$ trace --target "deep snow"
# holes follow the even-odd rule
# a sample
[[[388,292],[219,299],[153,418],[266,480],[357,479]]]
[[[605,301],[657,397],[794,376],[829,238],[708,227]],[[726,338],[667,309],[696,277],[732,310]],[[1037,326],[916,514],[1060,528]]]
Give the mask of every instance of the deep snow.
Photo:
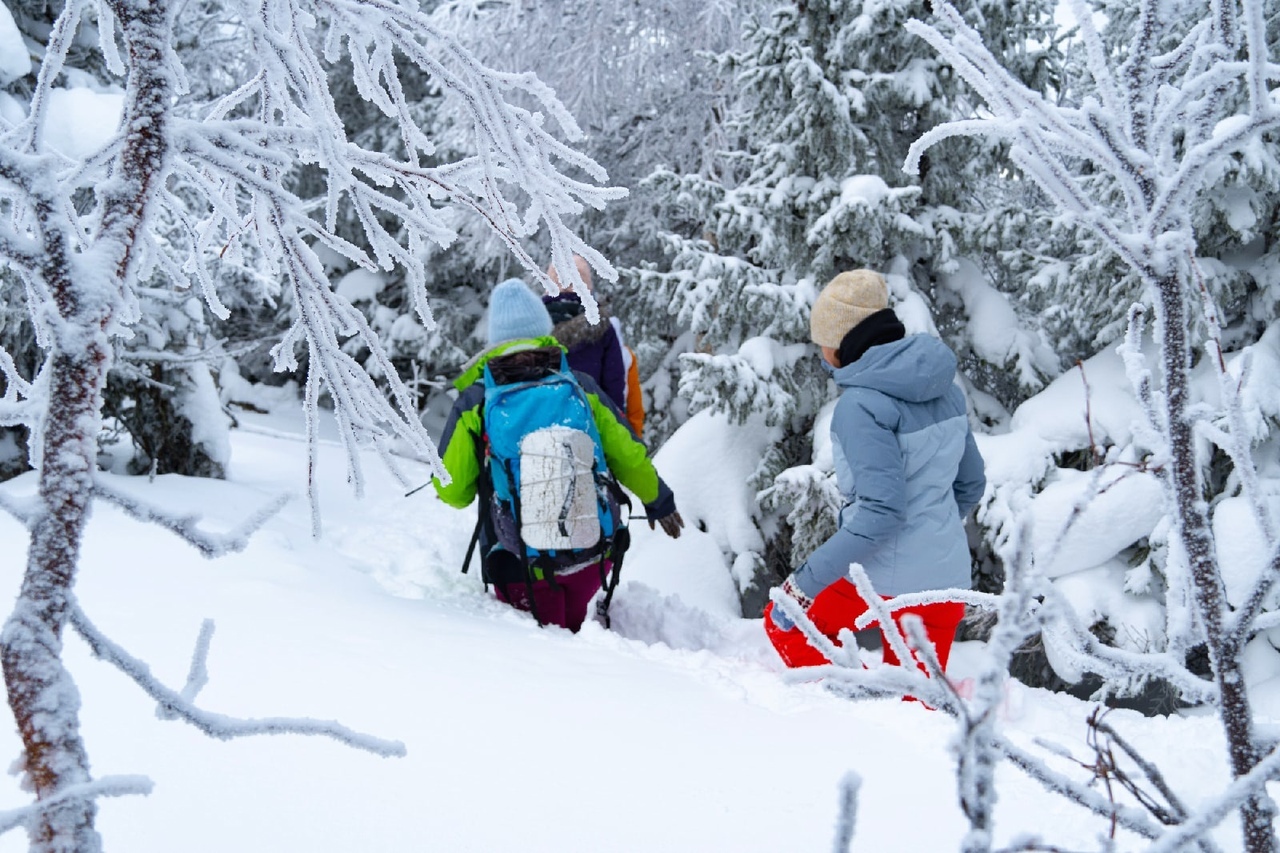
[[[319,738],[285,736],[214,742],[182,723],[157,720],[152,703],[118,671],[91,658],[78,636],[67,640],[66,657],[83,694],[83,731],[95,775],[144,773],[157,783],[153,795],[101,801],[99,827],[108,851],[484,851],[787,851],[832,849],[839,780],[852,769],[863,778],[853,851],[954,851],[966,828],[955,794],[951,718],[914,704],[883,700],[854,703],[827,694],[820,683],[791,683],[764,638],[759,621],[733,617],[733,582],[712,537],[693,529],[674,542],[640,524],[614,606],[614,631],[590,622],[578,636],[537,625],[485,595],[476,573],[458,572],[475,516],[443,506],[428,488],[409,498],[388,474],[370,463],[366,499],[357,502],[345,486],[341,450],[329,441],[321,449],[323,536],[313,541],[306,501],[298,496],[240,553],[210,562],[163,529],[142,526],[99,502],[89,526],[77,590],[87,616],[174,688],[181,688],[202,618],[217,624],[201,706],[228,715],[333,718],[361,731],[405,742],[408,757],[383,759]],[[201,512],[208,530],[228,529],[282,490],[304,493],[305,457],[295,415],[245,416],[233,436],[228,482],[112,477],[113,484],[168,509]],[[1193,804],[1221,789],[1226,781],[1219,725],[1205,716],[1150,719],[1115,710],[1109,721],[1160,763],[1172,786]],[[997,841],[1032,831],[1067,849],[1097,849],[1108,824],[1052,796],[1006,765],[998,774]],[[1023,747],[1045,737],[1087,761],[1085,718],[1092,706],[1068,697],[1015,686],[1002,709],[1003,724]],[[0,599],[15,594],[25,554],[25,531],[5,516],[0,533],[9,544],[0,560]],[[674,481],[697,469],[714,478],[715,461],[668,453],[658,460]],[[29,803],[16,778],[0,779],[0,809]],[[965,643],[954,654],[950,675],[963,680],[981,649]],[[0,725],[0,756],[17,757],[19,744],[12,724]],[[31,494],[36,483],[30,474],[0,486],[9,495]],[[25,850],[26,838],[18,831],[0,838],[0,851]],[[1230,819],[1217,836],[1227,850],[1236,848],[1236,825]],[[1055,757],[1051,765],[1085,779],[1087,772]],[[1121,850],[1144,846],[1122,833]]]

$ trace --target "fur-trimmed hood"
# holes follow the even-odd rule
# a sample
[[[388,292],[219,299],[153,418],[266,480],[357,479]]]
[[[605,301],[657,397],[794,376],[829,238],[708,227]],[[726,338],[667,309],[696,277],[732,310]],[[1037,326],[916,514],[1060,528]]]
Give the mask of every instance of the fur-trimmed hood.
[[[542,298],[554,325],[550,334],[568,350],[568,362],[573,369],[585,373],[595,379],[610,400],[620,406],[625,406],[626,392],[626,369],[621,342],[611,320],[608,305],[602,300],[598,303],[600,319],[596,324],[589,323],[580,299],[575,293],[562,293],[556,296]]]
[[[599,319],[595,324],[590,323],[585,313],[585,308],[576,294],[564,294],[544,301],[554,323],[551,334],[567,349],[572,350],[582,345],[596,342],[603,338],[610,328],[610,313],[607,302],[602,300],[598,301]]]

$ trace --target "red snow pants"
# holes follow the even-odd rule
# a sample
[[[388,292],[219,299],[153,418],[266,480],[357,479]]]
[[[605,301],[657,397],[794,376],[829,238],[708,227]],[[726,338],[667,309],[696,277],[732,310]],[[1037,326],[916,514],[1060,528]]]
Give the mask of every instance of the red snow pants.
[[[818,630],[838,646],[837,634],[842,629],[854,630],[854,623],[869,607],[848,579],[841,579],[831,585],[816,597],[807,614]],[[906,607],[892,612],[892,617],[901,632],[901,617],[912,613],[922,619],[927,637],[934,646],[940,663],[945,670],[957,628],[965,613],[965,605],[958,602],[944,602],[934,604]],[[767,636],[789,668],[829,664],[827,658],[811,646],[798,627],[785,632],[775,625],[770,617],[773,603],[766,605],[764,623]],[[900,665],[899,659],[884,639],[882,630],[883,657],[885,664]],[[917,660],[916,666],[924,672],[925,666]]]
[[[557,576],[554,584],[546,580],[536,580],[533,585],[533,602],[536,606],[537,615],[545,625],[556,625],[577,633],[586,619],[589,603],[602,586],[602,573],[594,564],[570,574]],[[494,584],[496,598],[522,611],[532,612],[527,583],[512,583],[506,585]],[[606,559],[603,564],[604,576],[612,570],[612,562]]]

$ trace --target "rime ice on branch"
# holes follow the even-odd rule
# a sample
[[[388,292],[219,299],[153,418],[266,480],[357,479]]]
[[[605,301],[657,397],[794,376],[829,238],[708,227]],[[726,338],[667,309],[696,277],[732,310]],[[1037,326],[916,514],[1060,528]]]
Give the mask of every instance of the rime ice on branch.
[[[1162,470],[1174,541],[1166,571],[1170,602],[1194,602],[1194,619],[1170,606],[1170,645],[1179,649],[1206,642],[1214,675],[1215,701],[1225,730],[1235,782],[1226,809],[1213,805],[1214,820],[1189,819],[1204,831],[1233,808],[1240,813],[1245,848],[1252,853],[1275,850],[1278,842],[1270,820],[1275,808],[1261,782],[1276,755],[1273,746],[1258,748],[1241,659],[1245,642],[1280,569],[1275,532],[1268,518],[1261,526],[1272,561],[1238,612],[1229,606],[1203,486],[1204,462],[1197,454],[1201,434],[1215,439],[1230,457],[1261,520],[1268,516],[1256,492],[1256,468],[1239,413],[1239,386],[1223,381],[1223,412],[1193,406],[1189,376],[1193,342],[1189,306],[1199,303],[1205,308],[1209,355],[1221,364],[1214,303],[1198,279],[1195,239],[1188,210],[1218,164],[1262,135],[1280,130],[1280,111],[1275,98],[1280,69],[1268,56],[1266,13],[1262,0],[1214,0],[1197,23],[1185,25],[1156,0],[1143,0],[1136,13],[1135,38],[1123,63],[1113,65],[1085,0],[1072,2],[1085,52],[1087,71],[1097,92],[1076,105],[1057,104],[1021,85],[1006,71],[950,3],[936,2],[937,25],[911,21],[907,28],[929,42],[985,100],[986,115],[939,126],[914,144],[905,168],[915,170],[925,149],[953,136],[987,134],[1010,142],[1012,160],[1060,207],[1094,232],[1141,279],[1156,316],[1162,386],[1141,355],[1142,328],[1148,308],[1138,304],[1130,313],[1130,333],[1123,348],[1130,378],[1145,408]]]
[[[215,4],[237,37],[238,51],[221,73],[235,75],[234,85],[210,103],[196,99],[173,45],[174,6],[161,0],[68,0],[50,33],[27,117],[16,125],[0,124],[0,261],[22,284],[44,362],[37,377],[21,376],[9,354],[0,351],[0,425],[29,425],[39,473],[39,497],[35,505],[3,505],[32,531],[21,595],[0,636],[0,661],[24,748],[24,769],[39,801],[27,816],[33,850],[91,853],[102,847],[94,827],[95,797],[144,790],[140,784],[93,782],[78,722],[79,695],[60,658],[63,629],[71,617],[80,546],[93,495],[108,496],[137,518],[158,520],[212,554],[240,545],[261,514],[229,538],[206,537],[187,519],[171,518],[94,482],[104,383],[115,345],[139,324],[141,291],[196,287],[214,315],[227,316],[215,267],[250,255],[265,265],[255,279],[259,298],[271,298],[280,281],[292,292],[295,322],[273,352],[277,367],[294,368],[303,349],[309,369],[306,406],[309,436],[315,442],[320,394],[331,397],[354,488],[362,489],[359,449],[372,445],[395,470],[389,445],[395,439],[444,474],[409,394],[365,320],[328,282],[315,249],[321,245],[346,256],[368,271],[397,269],[409,280],[418,317],[431,324],[422,247],[455,238],[445,208],[460,207],[478,214],[536,276],[540,267],[522,249],[522,240],[544,227],[558,254],[598,256],[566,227],[565,218],[623,194],[600,186],[604,171],[561,141],[548,122],[573,139],[581,134],[550,91],[533,76],[497,73],[484,67],[413,4],[376,0],[269,0]],[[119,131],[100,149],[77,161],[46,147],[43,136],[52,91],[85,19],[93,20],[106,69],[124,78],[124,109]],[[401,87],[400,70],[407,62],[433,77],[470,119],[472,156],[441,164]],[[328,89],[329,68],[342,57],[349,59],[360,93],[398,123],[400,150],[373,150],[348,139]],[[212,718],[140,675],[138,681],[169,709],[217,734],[306,730],[312,724],[280,719],[248,725]],[[302,165],[323,175],[324,197],[314,202],[291,192],[288,175]],[[143,669],[78,617],[77,626],[111,662],[138,675]],[[362,227],[360,245],[337,235],[338,207],[352,208]],[[366,346],[391,391],[384,395],[349,351]],[[358,746],[394,753],[394,748],[324,724],[325,732]],[[318,503],[312,486],[313,519],[319,525]]]

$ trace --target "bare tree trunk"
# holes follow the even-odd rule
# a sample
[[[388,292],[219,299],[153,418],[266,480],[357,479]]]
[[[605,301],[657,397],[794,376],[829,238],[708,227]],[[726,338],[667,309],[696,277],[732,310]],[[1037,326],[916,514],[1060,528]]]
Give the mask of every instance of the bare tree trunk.
[[[1249,772],[1260,760],[1254,745],[1252,717],[1238,649],[1234,647],[1224,623],[1228,605],[1216,559],[1215,546],[1195,453],[1195,437],[1188,411],[1190,401],[1188,321],[1185,298],[1190,291],[1174,272],[1158,280],[1161,303],[1167,425],[1170,442],[1170,475],[1175,503],[1175,522],[1188,559],[1198,607],[1207,636],[1207,643],[1220,698],[1219,714],[1223,722],[1233,774],[1238,778]],[[1272,824],[1274,805],[1261,788],[1242,805],[1242,829],[1247,853],[1274,853],[1278,845]]]
[[[80,695],[61,659],[63,627],[66,623],[93,489],[103,391],[111,353],[108,330],[130,268],[133,247],[145,219],[147,204],[160,180],[168,147],[165,134],[172,89],[163,53],[170,39],[167,2],[114,5],[128,51],[129,74],[123,122],[128,129],[111,184],[103,189],[102,224],[90,249],[74,254],[71,229],[58,215],[58,207],[36,187],[29,186],[42,232],[44,255],[40,271],[57,307],[39,480],[40,509],[33,520],[27,565],[16,606],[0,633],[0,657],[9,701],[23,741],[25,770],[41,802],[91,779],[87,754],[79,730]],[[72,796],[46,807],[32,827],[30,849],[35,853],[96,853],[102,846],[94,825],[96,807],[92,799]]]
[[[68,786],[90,781],[88,759],[79,732],[79,693],[61,661],[62,634],[88,512],[96,457],[96,437],[102,384],[105,379],[108,356],[104,334],[86,354],[60,353],[54,356],[40,480],[42,511],[34,524],[26,570],[18,602],[0,637],[0,652],[9,702],[23,739],[26,771],[39,799],[46,799]],[[31,851],[97,851],[102,846],[93,825],[96,807],[90,799],[73,799],[47,810],[31,832]]]

